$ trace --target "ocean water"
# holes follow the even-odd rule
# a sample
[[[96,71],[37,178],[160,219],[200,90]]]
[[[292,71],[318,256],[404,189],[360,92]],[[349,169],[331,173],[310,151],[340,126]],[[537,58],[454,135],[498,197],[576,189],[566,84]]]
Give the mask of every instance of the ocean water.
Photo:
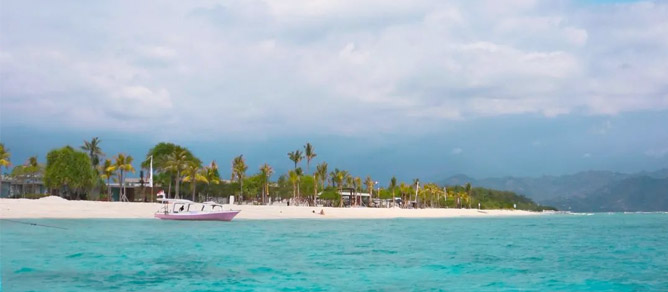
[[[591,216],[561,215],[509,218],[394,219],[388,220],[282,220],[266,221],[236,220],[232,222],[188,222],[148,220],[18,220],[65,229],[22,224],[0,220],[2,291],[377,291],[575,291],[579,290],[614,291],[668,291],[668,214],[596,214]]]

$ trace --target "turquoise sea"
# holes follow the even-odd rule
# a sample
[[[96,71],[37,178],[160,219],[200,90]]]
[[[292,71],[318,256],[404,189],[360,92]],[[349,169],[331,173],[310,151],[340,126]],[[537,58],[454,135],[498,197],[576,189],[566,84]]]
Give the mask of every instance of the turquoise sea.
[[[668,291],[668,214],[596,214],[591,216],[557,215],[511,218],[395,219],[387,220],[280,220],[268,221],[236,220],[232,222],[186,222],[151,220],[17,220],[54,227],[45,227],[0,220],[2,291],[333,291],[570,291],[585,290],[608,291]]]

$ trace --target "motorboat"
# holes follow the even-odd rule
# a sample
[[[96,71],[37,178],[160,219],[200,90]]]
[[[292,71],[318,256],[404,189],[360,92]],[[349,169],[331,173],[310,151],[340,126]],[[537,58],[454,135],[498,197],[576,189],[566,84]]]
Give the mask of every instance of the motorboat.
[[[214,202],[207,202],[199,203],[188,200],[180,199],[172,199],[158,198],[157,200],[164,203],[163,207],[154,214],[155,218],[166,220],[189,220],[212,221],[231,221],[241,210],[225,210],[225,205]]]

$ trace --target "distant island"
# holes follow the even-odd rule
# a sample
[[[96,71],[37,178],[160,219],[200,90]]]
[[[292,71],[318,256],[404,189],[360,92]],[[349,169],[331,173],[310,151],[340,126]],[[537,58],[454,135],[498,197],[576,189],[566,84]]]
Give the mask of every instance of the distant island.
[[[651,172],[641,172],[628,174],[608,171],[587,171],[570,175],[533,177],[507,177],[476,179],[463,175],[455,175],[439,182],[443,184],[458,184],[464,182],[470,182],[479,186],[510,191],[527,196],[537,202],[555,207],[561,210],[579,212],[645,212],[668,211],[668,168]]]

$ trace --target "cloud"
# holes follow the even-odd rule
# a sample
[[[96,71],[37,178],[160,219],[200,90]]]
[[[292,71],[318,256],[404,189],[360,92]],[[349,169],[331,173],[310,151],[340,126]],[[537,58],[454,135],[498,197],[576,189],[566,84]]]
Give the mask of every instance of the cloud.
[[[458,155],[462,153],[463,151],[463,149],[459,148],[453,148],[451,152],[451,154],[456,155]]]
[[[589,153],[585,153],[585,155],[584,153],[582,157],[585,159],[588,159],[592,157],[593,156]]]
[[[447,2],[427,0],[417,1],[295,1],[231,1],[220,4],[202,2],[120,2],[71,5],[43,3],[51,13],[37,17],[25,2],[6,3],[0,13],[3,31],[0,35],[0,66],[3,124],[27,124],[38,127],[46,122],[80,128],[152,130],[148,125],[163,124],[172,130],[217,135],[245,132],[269,134],[326,132],[362,136],[368,133],[424,132],[453,120],[535,113],[550,118],[562,115],[613,115],[624,112],[668,109],[668,3],[650,2],[593,5],[558,1],[487,1],[484,6],[466,1]]]

